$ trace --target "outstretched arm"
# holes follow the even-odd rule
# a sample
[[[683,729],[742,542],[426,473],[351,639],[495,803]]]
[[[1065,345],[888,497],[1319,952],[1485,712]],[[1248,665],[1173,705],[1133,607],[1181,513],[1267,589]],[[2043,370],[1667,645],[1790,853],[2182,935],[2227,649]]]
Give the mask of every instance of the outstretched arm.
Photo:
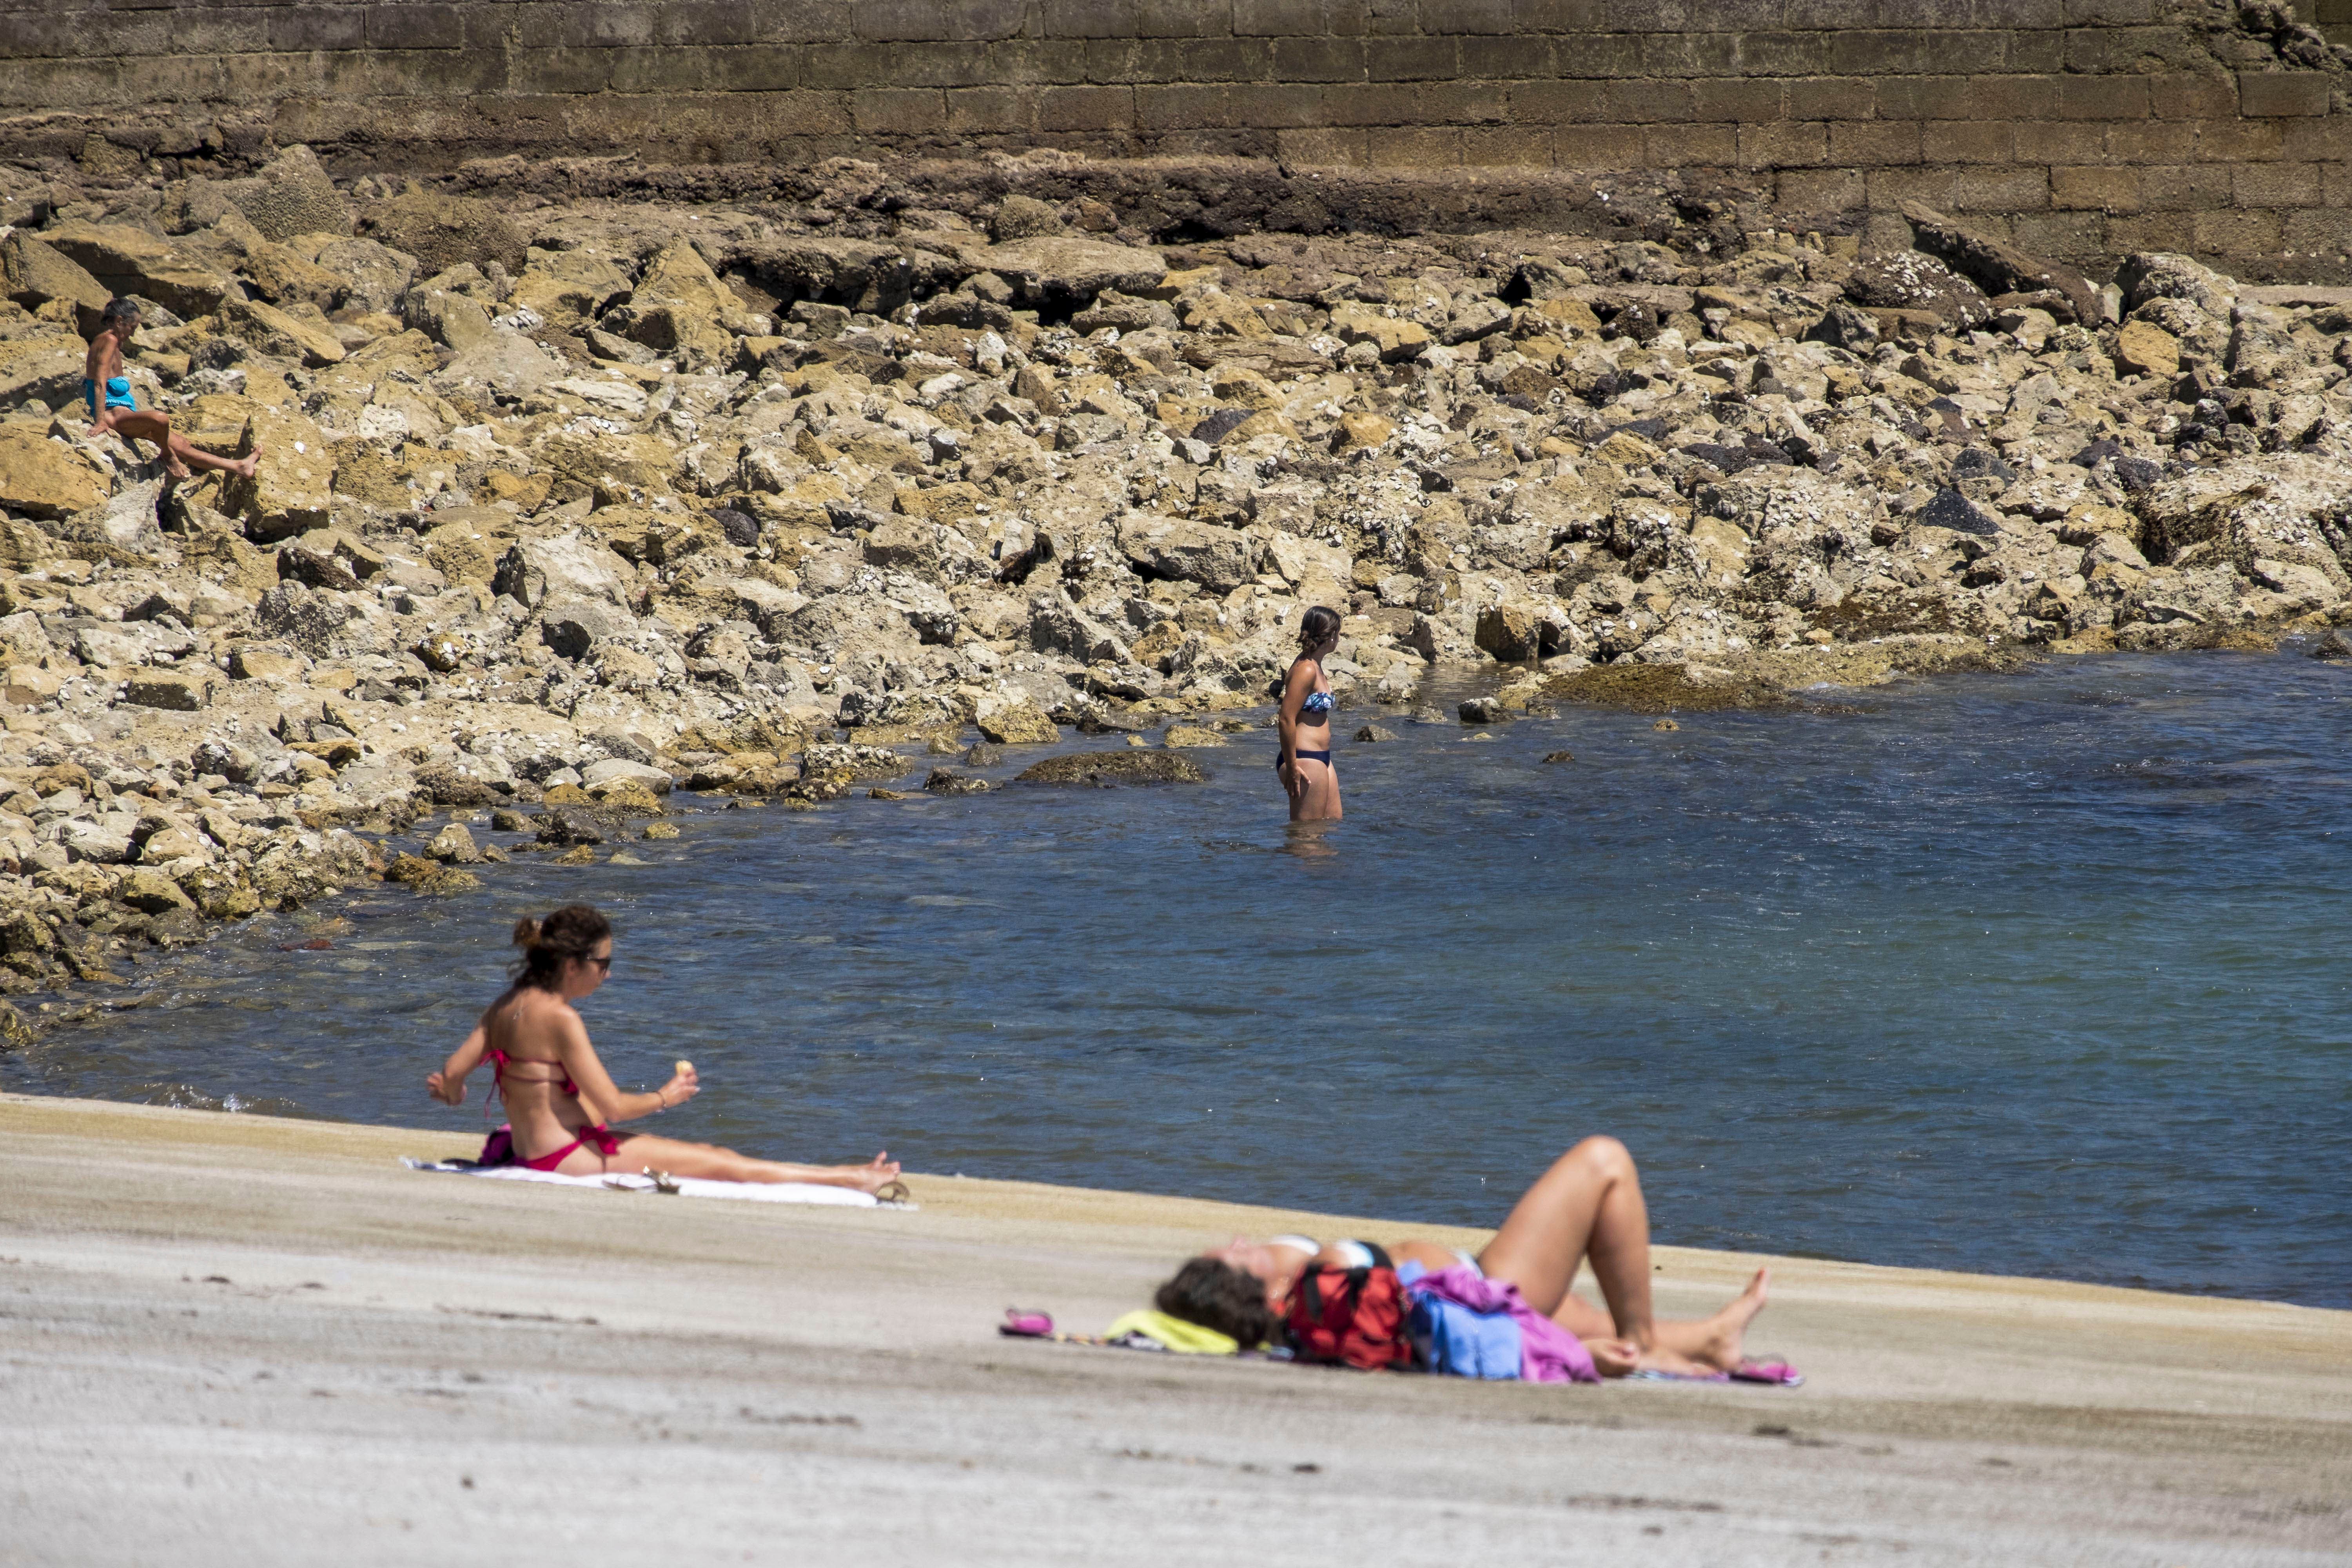
[[[606,1125],[640,1119],[685,1102],[699,1090],[696,1074],[690,1064],[685,1064],[659,1091],[629,1093],[618,1089],[604,1068],[578,1015],[568,1013],[559,1023],[559,1053],[577,1089],[579,1103],[596,1121]]]

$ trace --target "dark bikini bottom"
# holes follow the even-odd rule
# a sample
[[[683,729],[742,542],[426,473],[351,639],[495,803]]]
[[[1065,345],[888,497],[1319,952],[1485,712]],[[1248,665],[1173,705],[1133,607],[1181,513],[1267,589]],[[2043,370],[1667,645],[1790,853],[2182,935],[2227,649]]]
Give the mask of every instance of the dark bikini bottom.
[[[1317,762],[1328,766],[1331,765],[1331,752],[1328,750],[1314,751],[1307,750],[1299,750],[1295,754],[1297,760]],[[1274,765],[1278,770],[1282,763],[1278,752]]]

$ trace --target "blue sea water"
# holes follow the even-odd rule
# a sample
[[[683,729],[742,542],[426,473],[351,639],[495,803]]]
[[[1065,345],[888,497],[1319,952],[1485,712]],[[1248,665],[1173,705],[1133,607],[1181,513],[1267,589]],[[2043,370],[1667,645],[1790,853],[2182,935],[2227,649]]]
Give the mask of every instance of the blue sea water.
[[[385,888],[250,926],[135,974],[131,1007],[91,1011],[0,1062],[0,1087],[458,1128],[480,1120],[429,1102],[421,1083],[498,987],[514,916],[583,897],[607,907],[622,930],[612,981],[584,1012],[616,1079],[659,1082],[675,1057],[695,1059],[707,1089],[658,1129],[781,1157],[848,1159],[887,1147],[912,1169],[1256,1200],[1442,1222],[1492,1225],[1547,1158],[1590,1131],[1614,1132],[1637,1154],[1659,1240],[2352,1306],[2352,1041],[2341,941],[2352,889],[2352,673],[2291,654],[2093,658],[1820,696],[1800,710],[1686,714],[1667,732],[1648,718],[1586,708],[1475,733],[1363,707],[1338,715],[1346,823],[1317,836],[1287,831],[1265,732],[1202,753],[1207,786],[998,793],[681,816],[681,839],[632,847],[646,866],[488,868],[483,891],[437,902]],[[1400,731],[1395,742],[1350,746],[1344,737],[1375,719]],[[331,951],[279,950],[321,933]]]

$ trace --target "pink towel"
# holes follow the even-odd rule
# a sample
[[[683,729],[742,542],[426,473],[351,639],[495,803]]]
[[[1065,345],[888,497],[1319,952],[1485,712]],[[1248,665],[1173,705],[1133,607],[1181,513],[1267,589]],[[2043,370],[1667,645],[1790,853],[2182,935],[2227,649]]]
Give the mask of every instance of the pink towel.
[[[1408,1286],[1413,1293],[1433,1296],[1483,1314],[1507,1313],[1521,1331],[1521,1380],[1549,1383],[1598,1383],[1601,1381],[1591,1354],[1574,1334],[1552,1320],[1538,1313],[1524,1300],[1515,1284],[1486,1279],[1473,1268],[1458,1266],[1422,1276]]]

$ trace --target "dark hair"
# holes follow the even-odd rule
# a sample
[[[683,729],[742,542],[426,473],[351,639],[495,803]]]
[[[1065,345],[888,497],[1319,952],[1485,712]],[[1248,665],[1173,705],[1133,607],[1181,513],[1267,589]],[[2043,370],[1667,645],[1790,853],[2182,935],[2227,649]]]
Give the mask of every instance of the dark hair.
[[[1327,606],[1317,605],[1307,610],[1301,618],[1298,629],[1298,642],[1302,650],[1313,648],[1334,638],[1340,629],[1341,618],[1336,611]]]
[[[1159,1311],[1227,1335],[1246,1349],[1278,1338],[1282,1325],[1278,1316],[1267,1304],[1265,1285],[1256,1276],[1214,1258],[1203,1256],[1189,1259],[1174,1277],[1159,1287],[1153,1301]]]
[[[591,905],[576,904],[559,908],[538,921],[526,917],[517,922],[512,934],[513,944],[523,951],[514,979],[518,986],[554,990],[561,983],[570,962],[592,958],[596,946],[613,933],[608,920]]]
[[[100,331],[107,331],[124,319],[138,319],[142,313],[138,300],[126,297],[117,296],[110,299],[100,313]]]

